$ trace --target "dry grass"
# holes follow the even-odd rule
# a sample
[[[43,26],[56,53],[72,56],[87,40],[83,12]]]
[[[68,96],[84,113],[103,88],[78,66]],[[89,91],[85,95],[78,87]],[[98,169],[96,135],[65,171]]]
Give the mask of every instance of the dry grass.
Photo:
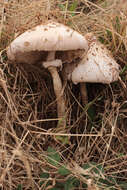
[[[126,182],[127,178],[127,126],[127,73],[126,69],[127,57],[127,5],[126,0],[111,0],[97,1],[79,0],[75,8],[71,7],[74,1],[62,0],[56,0],[52,1],[44,0],[11,0],[5,3],[4,0],[0,2],[1,19],[0,32],[0,47],[1,51],[0,74],[0,185],[3,190],[15,189],[21,184],[24,190],[29,189],[52,189],[57,182],[65,183],[70,176],[76,176],[80,183],[76,189],[84,189],[81,184],[86,183],[88,190],[109,189],[108,185],[104,187],[103,183],[97,183],[100,178],[104,180],[109,176],[116,180],[112,189],[124,189],[120,186],[120,182]],[[94,32],[100,41],[106,45],[112,52],[121,69],[121,80],[110,85],[92,84],[87,84],[89,104],[83,107],[81,101],[81,97],[78,91],[80,87],[69,83],[65,90],[68,107],[68,126],[64,129],[56,129],[58,119],[56,117],[56,103],[50,75],[46,70],[40,70],[38,66],[32,66],[28,67],[23,65],[10,65],[7,60],[5,48],[15,37],[27,29],[46,21],[46,19],[52,19],[66,24],[75,29],[83,34],[90,31]],[[60,165],[65,165],[72,172],[63,178],[58,171],[58,165],[54,165],[47,161],[48,153],[48,147],[52,147],[61,157]],[[99,174],[95,173],[90,170],[84,170],[82,165],[96,162],[96,168],[99,164],[103,168]],[[43,186],[39,186],[42,180],[41,173],[49,172],[49,177],[47,177]],[[50,181],[49,187],[45,187],[48,181]]]

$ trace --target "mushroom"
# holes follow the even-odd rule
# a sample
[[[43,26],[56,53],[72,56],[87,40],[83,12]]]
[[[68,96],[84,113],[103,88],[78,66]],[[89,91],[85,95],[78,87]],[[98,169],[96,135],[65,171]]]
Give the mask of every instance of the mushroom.
[[[89,48],[87,52],[87,53],[84,54],[81,60],[78,64],[74,65],[64,65],[64,73],[66,73],[68,80],[70,80],[75,84],[80,83],[80,89],[83,103],[87,101],[87,94],[85,93],[86,89],[85,83],[87,82],[94,83],[101,83],[110,84],[110,83],[115,81],[118,80],[119,76],[119,66],[116,62],[111,54],[111,52],[102,44],[97,40],[95,36],[90,33],[88,35],[87,33],[85,37],[88,41],[88,44]]]
[[[14,62],[19,63],[35,64],[36,63],[42,61],[42,63],[43,67],[47,68],[51,74],[53,79],[54,92],[55,92],[57,104],[57,114],[59,118],[64,118],[66,114],[66,109],[64,97],[63,92],[63,88],[62,83],[57,70],[57,67],[62,67],[62,60],[60,59],[56,59],[55,57],[56,51],[62,51],[63,54],[70,50],[87,50],[88,48],[88,42],[86,38],[77,32],[70,28],[62,24],[57,23],[55,22],[49,21],[48,23],[41,25],[38,26],[32,29],[27,31],[19,36],[11,43],[7,49],[7,53],[8,59]],[[44,62],[44,52],[48,52],[48,54],[46,59]],[[63,121],[62,125],[66,126],[66,121]]]

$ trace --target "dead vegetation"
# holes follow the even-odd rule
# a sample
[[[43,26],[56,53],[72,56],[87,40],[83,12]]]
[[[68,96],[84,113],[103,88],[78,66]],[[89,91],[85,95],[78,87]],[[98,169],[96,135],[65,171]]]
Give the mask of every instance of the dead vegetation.
[[[12,189],[54,189],[85,189],[91,190],[106,189],[118,190],[127,189],[127,140],[126,142],[127,134],[127,100],[127,65],[127,4],[125,0],[98,0],[94,1],[82,0],[77,1],[59,0],[32,0],[28,1],[24,0],[14,0],[4,1],[0,2],[1,21],[0,30],[0,47],[1,51],[0,74],[0,183],[1,189],[7,190]],[[94,32],[100,41],[106,45],[111,51],[116,60],[119,64],[121,69],[120,80],[110,85],[94,84],[87,84],[89,103],[83,108],[79,91],[80,87],[67,83],[65,90],[68,107],[68,124],[65,129],[56,128],[58,120],[56,117],[56,104],[51,77],[47,70],[40,69],[38,65],[34,66],[20,65],[9,64],[6,55],[5,47],[18,35],[26,30],[43,22],[48,19],[56,20],[67,25],[84,34],[87,32]],[[70,183],[76,179],[77,186]]]

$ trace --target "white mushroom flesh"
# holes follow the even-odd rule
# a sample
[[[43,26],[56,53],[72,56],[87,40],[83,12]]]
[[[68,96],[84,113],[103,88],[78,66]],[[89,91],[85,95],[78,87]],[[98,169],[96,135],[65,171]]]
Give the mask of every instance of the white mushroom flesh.
[[[56,59],[52,61],[46,61],[42,63],[44,64],[42,64],[44,68],[47,68],[53,66],[54,67],[58,67],[62,68],[62,61],[58,59]]]

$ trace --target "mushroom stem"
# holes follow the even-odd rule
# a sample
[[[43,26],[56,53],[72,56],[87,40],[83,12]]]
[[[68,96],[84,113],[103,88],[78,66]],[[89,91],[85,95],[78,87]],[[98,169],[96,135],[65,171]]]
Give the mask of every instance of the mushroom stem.
[[[88,104],[88,97],[87,92],[86,83],[85,82],[81,82],[80,85],[80,90],[83,107],[84,106],[87,104]]]
[[[59,118],[64,117],[65,115],[65,101],[63,96],[63,92],[62,83],[60,78],[56,67],[52,67],[52,66],[48,68],[48,70],[50,73],[53,79],[53,83],[55,95],[56,95],[57,103],[57,113]]]
[[[62,82],[59,75],[57,70],[57,66],[53,67],[55,66],[50,66],[49,65],[48,70],[50,73],[52,77],[53,81],[53,85],[56,98],[57,104],[57,114],[58,118],[62,118],[61,122],[60,120],[60,125],[61,127],[65,127],[66,125],[66,117],[65,119],[66,111],[65,101],[64,97],[63,92]],[[49,61],[54,61],[55,63],[55,52],[49,52],[47,59],[47,63]]]
[[[51,61],[55,59],[55,51],[50,51],[52,52],[49,52],[47,57],[47,61]]]

